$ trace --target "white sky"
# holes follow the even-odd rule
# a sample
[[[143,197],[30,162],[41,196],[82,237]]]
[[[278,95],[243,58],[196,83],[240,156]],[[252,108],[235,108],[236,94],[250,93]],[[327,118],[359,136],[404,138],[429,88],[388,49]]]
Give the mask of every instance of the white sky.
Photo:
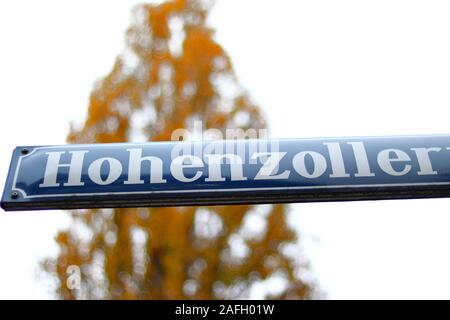
[[[218,0],[211,17],[211,23],[217,30],[217,39],[232,57],[238,77],[257,103],[264,108],[274,137],[348,136],[449,133],[450,79],[450,1],[380,0],[376,1]],[[109,71],[117,54],[122,50],[131,8],[141,1],[0,1],[0,184],[3,189],[12,149],[17,145],[64,144],[70,120],[83,120],[92,84]],[[424,200],[298,204],[291,207],[290,221],[301,230],[304,246],[322,288],[330,298],[450,298],[450,199]],[[58,229],[68,224],[68,218],[61,211],[43,212],[0,213],[0,298],[52,298],[45,283],[37,281],[38,260],[57,252],[53,237]]]

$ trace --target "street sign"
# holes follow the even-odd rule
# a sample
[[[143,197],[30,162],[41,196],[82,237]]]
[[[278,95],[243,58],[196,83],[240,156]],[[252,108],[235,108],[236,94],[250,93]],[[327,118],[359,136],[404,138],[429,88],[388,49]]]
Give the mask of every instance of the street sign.
[[[16,210],[156,206],[244,204],[293,202],[422,198],[450,197],[450,135],[434,136],[367,137],[273,140],[239,140],[188,142],[154,142],[139,144],[125,143],[27,147],[18,147],[14,150],[1,204],[3,210]]]

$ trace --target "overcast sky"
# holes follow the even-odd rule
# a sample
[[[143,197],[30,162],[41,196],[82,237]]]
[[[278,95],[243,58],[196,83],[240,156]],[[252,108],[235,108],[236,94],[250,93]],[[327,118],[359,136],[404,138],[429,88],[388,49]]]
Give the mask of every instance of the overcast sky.
[[[450,1],[382,1],[218,0],[210,19],[211,25],[217,29],[216,38],[231,55],[239,80],[265,111],[274,138],[423,134],[450,134]],[[125,31],[130,20],[131,7],[142,1],[0,1],[0,187],[2,191],[13,147],[20,145],[64,144],[70,121],[81,121],[85,115],[90,91],[94,82],[109,72],[115,58],[123,49]],[[303,243],[321,287],[329,298],[450,298],[450,199],[300,204],[291,206],[290,222],[301,232]],[[0,298],[52,298],[47,283],[37,281],[38,262],[44,257],[57,253],[52,237],[70,221],[62,211],[40,212],[0,213]]]

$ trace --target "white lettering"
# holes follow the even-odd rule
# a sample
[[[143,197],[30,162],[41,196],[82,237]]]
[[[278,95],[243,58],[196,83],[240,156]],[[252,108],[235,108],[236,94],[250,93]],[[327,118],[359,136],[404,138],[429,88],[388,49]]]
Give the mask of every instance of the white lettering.
[[[441,148],[437,147],[433,147],[435,148],[411,148],[411,150],[415,152],[417,157],[420,169],[421,170],[416,173],[419,175],[437,175],[438,173],[439,172],[433,170],[431,161],[429,153],[432,152],[437,152],[441,151]]]
[[[123,184],[143,184],[144,180],[141,179],[141,169],[143,161],[148,161],[150,164],[150,183],[165,183],[167,179],[163,179],[163,163],[161,159],[154,156],[150,156],[142,157],[142,149],[138,148],[133,149],[126,149],[130,154],[129,158],[128,179]]]
[[[379,165],[382,170],[386,173],[393,176],[401,176],[407,174],[411,169],[411,165],[405,163],[403,170],[397,171],[393,168],[392,163],[395,162],[406,162],[411,160],[407,153],[403,151],[396,149],[385,149],[378,153],[377,160]],[[395,158],[391,157],[391,153],[395,154]]]
[[[170,168],[171,173],[174,178],[182,182],[192,182],[199,179],[202,173],[198,170],[192,178],[187,178],[184,173],[184,169],[189,168],[203,168],[204,165],[202,160],[198,157],[190,155],[182,155],[175,158],[172,162]],[[185,160],[191,162],[185,164]]]
[[[243,163],[242,158],[237,155],[233,154],[208,154],[204,156],[207,158],[208,168],[208,177],[204,180],[208,182],[225,181],[225,179],[222,175],[221,165],[223,159],[228,159],[230,164],[230,170],[231,172],[230,177],[231,181],[236,181],[247,180],[247,178],[243,176]]]
[[[323,144],[327,146],[330,158],[331,163],[331,167],[332,173],[330,174],[330,178],[350,177],[350,174],[346,173],[342,151],[339,143],[335,142],[329,143],[325,143]]]
[[[354,154],[358,172],[355,175],[355,177],[371,177],[375,176],[375,174],[371,172],[369,163],[366,151],[363,142],[347,142],[352,146]]]
[[[95,183],[99,185],[107,185],[112,183],[117,180],[120,176],[122,172],[122,164],[117,159],[109,157],[101,158],[96,160],[91,163],[88,169],[88,175],[91,180]],[[108,162],[109,168],[107,176],[105,180],[102,179],[101,174],[101,166],[106,162]]]
[[[327,167],[326,160],[322,154],[312,151],[304,151],[295,155],[293,159],[293,164],[294,168],[297,172],[297,173],[306,178],[316,178],[322,175],[326,171]],[[309,173],[306,167],[306,156],[308,155],[312,158],[314,165],[313,173]]]
[[[258,172],[254,179],[257,180],[265,180],[282,179],[286,179],[289,177],[290,171],[286,169],[284,172],[277,174],[279,169],[279,165],[281,161],[286,154],[286,152],[264,152],[260,153],[255,153],[252,155],[252,159],[255,160],[262,156],[266,156],[267,157],[264,162],[263,165]]]
[[[39,187],[57,187],[61,185],[57,181],[58,168],[63,167],[69,167],[68,181],[62,185],[67,186],[83,186],[85,182],[81,182],[82,167],[84,156],[88,151],[73,151],[69,152],[72,156],[69,164],[60,164],[61,155],[65,153],[66,152],[62,151],[57,152],[45,152],[48,156],[45,170],[43,183],[39,184]]]

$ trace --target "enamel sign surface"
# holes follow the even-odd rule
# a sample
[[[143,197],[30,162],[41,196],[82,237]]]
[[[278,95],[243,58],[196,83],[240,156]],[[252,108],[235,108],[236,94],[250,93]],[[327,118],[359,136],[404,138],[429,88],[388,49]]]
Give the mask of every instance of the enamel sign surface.
[[[106,144],[17,147],[14,151],[1,203],[3,210],[14,210],[155,206],[242,204],[319,201],[425,198],[450,196],[450,136],[423,136],[268,140],[244,140],[185,142],[161,142],[138,144]]]

